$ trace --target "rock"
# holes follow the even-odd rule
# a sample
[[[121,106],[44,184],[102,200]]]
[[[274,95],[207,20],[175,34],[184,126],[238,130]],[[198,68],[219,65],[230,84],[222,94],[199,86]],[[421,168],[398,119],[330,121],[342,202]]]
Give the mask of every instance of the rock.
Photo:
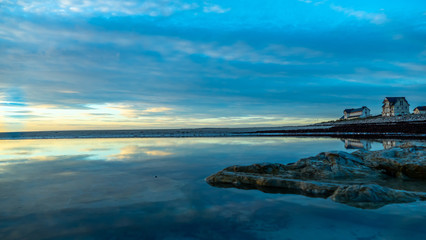
[[[245,189],[258,189],[266,192],[299,194],[314,197],[323,197],[325,198],[331,195],[339,186],[332,183],[324,183],[313,181],[306,181],[295,179],[284,178],[277,176],[273,176],[254,174],[241,174],[229,172],[225,170],[211,176],[206,179],[209,184],[219,187],[235,187]]]
[[[424,155],[426,148],[421,146],[403,145],[399,147],[390,149],[372,152],[358,152],[354,154],[364,158],[364,164],[370,168],[381,171],[385,174],[394,177],[398,177],[402,178],[406,177],[420,179],[426,179],[426,156]]]
[[[362,208],[377,208],[390,203],[396,203],[409,202],[426,199],[424,191],[426,187],[426,160],[424,155],[425,147],[405,145],[400,147],[387,150],[369,152],[365,151],[358,151],[351,154],[344,152],[324,152],[312,157],[302,159],[294,163],[285,165],[276,163],[255,164],[248,166],[231,166],[207,178],[206,181],[211,185],[221,187],[235,187],[245,189],[258,189],[265,192],[292,193],[313,197],[329,198],[334,201]],[[411,179],[417,179],[417,184]],[[421,186],[417,190],[415,186]]]
[[[334,201],[358,207],[367,208],[375,208],[383,206],[389,203],[402,203],[413,202],[417,200],[421,200],[425,195],[422,193],[416,193],[407,191],[397,190],[390,188],[380,186],[376,184],[369,184],[365,185],[356,185],[342,186],[336,189],[336,191],[329,197]]]

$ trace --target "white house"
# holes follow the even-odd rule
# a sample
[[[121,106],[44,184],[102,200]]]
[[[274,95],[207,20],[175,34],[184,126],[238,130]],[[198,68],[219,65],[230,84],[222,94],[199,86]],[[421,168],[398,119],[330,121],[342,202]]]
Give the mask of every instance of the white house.
[[[415,108],[413,112],[415,113],[413,114],[426,114],[426,106],[419,106]]]
[[[345,109],[343,113],[344,113],[344,119],[357,118],[364,118],[370,116],[370,109],[365,106],[362,106],[364,107],[353,109]]]
[[[386,97],[383,102],[382,111],[382,116],[387,117],[392,116],[396,116],[409,114],[409,106],[408,101],[404,98],[406,97]]]

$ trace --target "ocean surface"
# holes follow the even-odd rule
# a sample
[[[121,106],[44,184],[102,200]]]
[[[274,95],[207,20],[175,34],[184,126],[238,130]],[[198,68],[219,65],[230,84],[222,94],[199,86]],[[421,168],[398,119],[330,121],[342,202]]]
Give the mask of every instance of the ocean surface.
[[[236,138],[227,137],[223,138],[135,138],[0,140],[0,239],[359,239],[426,239],[426,202],[417,202],[405,204],[391,204],[378,209],[361,209],[334,202],[328,199],[314,198],[290,194],[274,194],[253,190],[212,187],[205,182],[206,177],[232,165],[244,165],[266,162],[289,163],[326,151],[345,151],[352,152],[358,149],[375,150],[392,147],[405,142],[392,140],[344,140],[328,138],[278,137],[244,137]],[[424,146],[425,142],[409,141]]]

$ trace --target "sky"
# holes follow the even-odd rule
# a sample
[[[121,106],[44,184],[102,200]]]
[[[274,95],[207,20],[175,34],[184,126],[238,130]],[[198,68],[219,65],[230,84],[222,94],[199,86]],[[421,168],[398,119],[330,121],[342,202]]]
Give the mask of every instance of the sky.
[[[411,110],[426,103],[426,0],[275,0],[220,0],[216,1],[178,0],[0,0],[0,131],[76,130],[81,129],[129,129],[272,126],[298,125],[341,118],[344,108],[369,107],[374,115],[381,113],[381,105],[384,97],[406,96]]]

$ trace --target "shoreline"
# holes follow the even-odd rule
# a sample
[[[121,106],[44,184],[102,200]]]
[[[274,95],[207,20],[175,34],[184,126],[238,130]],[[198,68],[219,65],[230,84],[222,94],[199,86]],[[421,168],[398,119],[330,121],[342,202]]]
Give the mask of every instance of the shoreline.
[[[311,136],[345,137],[358,138],[391,138],[395,137],[398,138],[411,139],[413,138],[426,139],[426,121],[421,121],[394,122],[378,123],[354,123],[350,122],[346,124],[335,124],[326,129],[291,130],[265,131],[258,131],[258,133],[268,134],[269,133],[275,134],[280,133],[284,135],[290,135],[294,134],[300,136],[304,135]]]
[[[342,138],[365,139],[405,139],[426,140],[426,134],[410,134],[397,132],[393,133],[350,132],[327,132],[305,131],[283,130],[260,132],[234,132],[230,131],[224,132],[206,132],[195,129],[192,131],[187,131],[184,133],[178,130],[177,131],[169,130],[162,132],[148,132],[152,130],[101,130],[79,131],[56,131],[34,132],[26,132],[0,133],[0,140],[13,140],[36,139],[83,139],[106,138],[194,138],[217,137],[319,137]]]
[[[172,138],[199,137],[321,137],[344,138],[371,139],[415,139],[422,140],[426,139],[426,116],[409,116],[389,118],[358,119],[353,120],[319,123],[310,125],[296,126],[268,127],[228,128],[208,128],[164,129],[118,130],[78,130],[56,131],[5,132],[0,132],[0,140],[39,139],[63,139],[86,138]]]

